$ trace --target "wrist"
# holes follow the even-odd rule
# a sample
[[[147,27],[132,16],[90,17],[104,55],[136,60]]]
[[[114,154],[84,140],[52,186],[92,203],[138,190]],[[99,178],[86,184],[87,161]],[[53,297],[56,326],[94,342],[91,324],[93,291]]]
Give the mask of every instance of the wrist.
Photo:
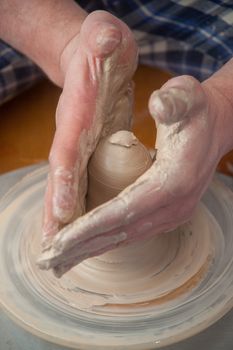
[[[69,24],[69,30],[65,34],[61,33],[60,37],[60,41],[57,48],[55,48],[55,53],[56,57],[54,61],[52,58],[46,70],[48,76],[57,86],[63,87],[64,82],[67,68],[72,57],[77,47],[79,33],[83,22],[88,14],[83,11],[78,13],[76,19],[74,18]],[[58,35],[59,37],[59,32]]]

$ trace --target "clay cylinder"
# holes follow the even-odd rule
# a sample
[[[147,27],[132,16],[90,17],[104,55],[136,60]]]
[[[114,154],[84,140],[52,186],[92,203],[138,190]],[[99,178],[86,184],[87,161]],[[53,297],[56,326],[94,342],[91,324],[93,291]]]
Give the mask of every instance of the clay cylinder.
[[[89,163],[88,172],[88,185],[87,204],[86,209],[88,211],[113,198],[126,187],[132,183],[150,167],[152,163],[152,160],[149,152],[144,145],[140,143],[133,133],[128,131],[122,130],[110,136],[103,138],[99,143]]]

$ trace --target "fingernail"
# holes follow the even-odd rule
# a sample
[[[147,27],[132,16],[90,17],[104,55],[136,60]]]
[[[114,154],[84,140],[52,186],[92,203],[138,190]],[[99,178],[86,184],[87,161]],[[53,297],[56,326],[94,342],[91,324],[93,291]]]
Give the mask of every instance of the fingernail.
[[[107,55],[113,52],[117,46],[118,46],[121,41],[122,36],[120,30],[112,24],[106,23],[100,27],[97,33],[96,40],[95,38],[97,46],[99,55]]]
[[[155,91],[154,91],[150,98],[149,102],[149,106],[150,112],[155,119],[161,123],[166,123],[169,121],[173,109],[170,102],[168,94],[163,92],[159,90]]]

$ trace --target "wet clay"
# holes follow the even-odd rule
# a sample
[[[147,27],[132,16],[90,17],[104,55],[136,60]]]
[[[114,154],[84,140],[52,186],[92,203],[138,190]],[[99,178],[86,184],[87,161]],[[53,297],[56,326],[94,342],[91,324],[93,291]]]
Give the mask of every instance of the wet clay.
[[[132,183],[150,167],[152,163],[152,160],[149,151],[141,144],[133,133],[128,131],[123,130],[117,132],[114,134],[101,140],[92,157],[89,163],[88,170],[88,182],[87,205],[87,211],[92,209],[113,198],[129,185]]]

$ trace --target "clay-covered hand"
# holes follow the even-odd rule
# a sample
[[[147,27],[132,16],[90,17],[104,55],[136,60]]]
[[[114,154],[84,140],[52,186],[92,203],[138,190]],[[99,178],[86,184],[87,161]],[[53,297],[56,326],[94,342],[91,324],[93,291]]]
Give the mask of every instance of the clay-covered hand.
[[[64,71],[65,79],[62,93],[57,107],[56,118],[56,131],[50,154],[50,168],[45,203],[43,233],[43,240],[44,248],[48,248],[54,236],[64,224],[83,213],[86,190],[86,171],[87,163],[100,137],[122,129],[129,129],[132,106],[132,90],[131,79],[137,65],[137,47],[131,32],[123,22],[104,11],[95,11],[84,20],[79,34],[72,39],[63,52],[61,59],[61,66]]]
[[[159,90],[153,93],[149,102],[149,109],[156,122],[157,128],[157,158],[149,170],[112,200],[91,211],[60,231],[54,240],[52,249],[48,255],[47,268],[54,267],[59,276],[71,267],[88,257],[97,255],[123,244],[143,239],[162,232],[169,231],[188,220],[211,179],[221,156],[228,151],[226,139],[227,118],[232,111],[231,105],[212,84],[210,79],[201,84],[193,78],[188,76],[181,76],[170,80]]]

